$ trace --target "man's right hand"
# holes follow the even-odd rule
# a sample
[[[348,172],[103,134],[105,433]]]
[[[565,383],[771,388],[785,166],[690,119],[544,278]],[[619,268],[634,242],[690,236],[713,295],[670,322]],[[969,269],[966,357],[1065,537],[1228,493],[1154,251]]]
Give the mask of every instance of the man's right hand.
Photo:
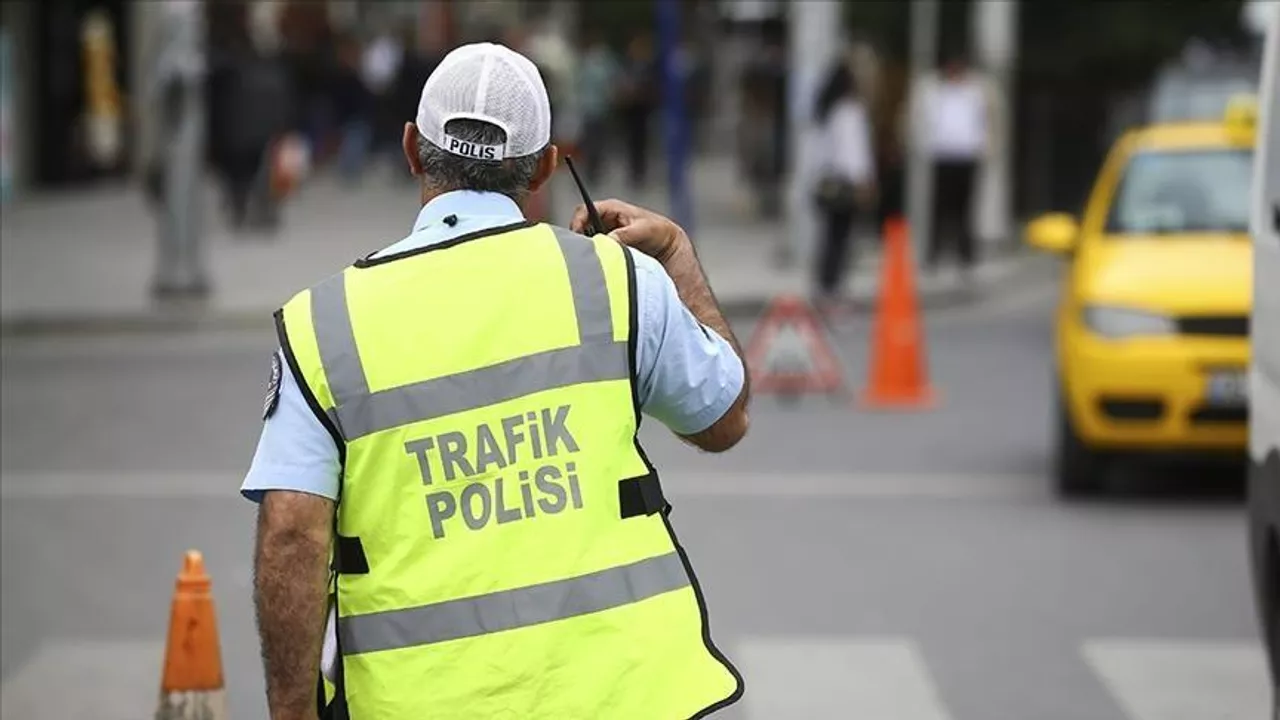
[[[600,228],[621,243],[665,263],[682,244],[688,242],[687,237],[678,224],[661,214],[615,199],[608,199],[596,204],[596,209],[605,228]],[[585,205],[579,205],[575,211],[569,228],[578,233],[587,232],[588,214]]]

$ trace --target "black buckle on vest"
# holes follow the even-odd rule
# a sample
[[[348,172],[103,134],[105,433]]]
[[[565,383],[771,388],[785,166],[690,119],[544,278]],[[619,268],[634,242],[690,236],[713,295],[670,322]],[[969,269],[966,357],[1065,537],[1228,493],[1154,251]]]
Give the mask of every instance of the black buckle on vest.
[[[336,573],[349,575],[364,574],[369,573],[369,565],[359,537],[335,535],[335,548],[333,562],[333,569]]]
[[[652,515],[658,512],[666,512],[669,508],[664,497],[656,471],[651,471],[647,475],[635,478],[626,479],[619,482],[619,492],[620,514],[622,519],[645,515]]]

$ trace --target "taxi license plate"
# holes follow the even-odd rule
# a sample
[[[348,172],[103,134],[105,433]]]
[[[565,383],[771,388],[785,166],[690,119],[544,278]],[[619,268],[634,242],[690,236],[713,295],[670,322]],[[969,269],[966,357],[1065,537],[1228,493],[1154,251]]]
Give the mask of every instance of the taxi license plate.
[[[1248,405],[1248,374],[1242,370],[1218,370],[1209,372],[1206,394],[1207,402],[1211,405],[1219,407],[1240,407]]]

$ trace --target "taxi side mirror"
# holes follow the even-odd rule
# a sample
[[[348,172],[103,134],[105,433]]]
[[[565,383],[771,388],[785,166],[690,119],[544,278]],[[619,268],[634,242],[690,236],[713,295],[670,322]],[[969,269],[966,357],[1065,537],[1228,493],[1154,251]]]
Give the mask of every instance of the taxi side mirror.
[[[1073,216],[1065,213],[1050,213],[1032,220],[1027,226],[1025,232],[1025,240],[1028,245],[1044,251],[1059,254],[1071,253],[1075,248],[1079,234],[1079,225]]]

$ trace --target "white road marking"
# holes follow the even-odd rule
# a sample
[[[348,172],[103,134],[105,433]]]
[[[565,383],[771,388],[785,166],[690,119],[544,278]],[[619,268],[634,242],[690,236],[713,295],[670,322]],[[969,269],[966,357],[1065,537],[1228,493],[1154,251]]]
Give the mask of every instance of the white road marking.
[[[863,473],[836,474],[744,473],[674,471],[661,474],[664,490],[672,498],[743,497],[814,498],[826,497],[895,499],[900,498],[946,499],[1039,497],[1045,494],[1043,479],[1034,475],[982,474],[897,474]],[[228,473],[41,473],[4,472],[0,474],[0,498],[7,500],[99,498],[139,499],[236,499],[243,475]]]
[[[874,473],[823,474],[803,473],[728,473],[660,472],[664,492],[673,497],[801,497],[921,498],[956,499],[974,497],[1031,497],[1044,495],[1044,479],[1032,475],[988,474],[914,474]]]
[[[0,472],[0,498],[7,500],[48,499],[79,499],[83,498],[140,500],[151,499],[229,499],[237,497],[242,476],[224,473],[23,473]]]
[[[153,332],[17,337],[6,338],[0,356],[16,359],[90,360],[108,358],[159,358],[182,359],[260,353],[265,357],[278,345],[269,326],[270,314],[262,330],[227,330],[211,329],[198,331],[165,333]]]
[[[1131,720],[1262,720],[1269,717],[1269,681],[1262,649],[1257,643],[1197,641],[1098,639],[1084,643],[1081,653]]]
[[[744,639],[730,656],[744,676],[747,690],[742,703],[750,720],[830,720],[856,718],[875,720],[950,720],[951,716],[944,710],[928,669],[911,641],[893,638],[760,638]]]
[[[31,660],[4,682],[0,690],[0,716],[17,720],[67,720],[73,718],[96,718],[102,720],[134,720],[151,716],[157,705],[165,643],[156,641],[56,641],[42,645]]]

